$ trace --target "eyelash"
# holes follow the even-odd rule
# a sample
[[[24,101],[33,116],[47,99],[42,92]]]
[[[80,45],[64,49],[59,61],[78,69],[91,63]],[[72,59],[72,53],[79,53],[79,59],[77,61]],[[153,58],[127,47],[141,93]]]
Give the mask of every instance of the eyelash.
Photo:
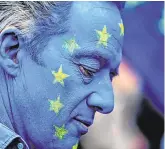
[[[79,68],[82,74],[86,77],[85,80],[86,83],[89,83],[94,75],[97,71],[98,70],[88,70],[90,69],[83,67],[85,66],[79,65]],[[117,75],[118,77],[118,72],[114,70],[110,72],[109,77],[110,75],[110,80],[113,81],[113,80]]]
[[[110,77],[111,81],[117,76],[119,75],[118,72],[114,71],[111,71],[110,73]]]
[[[86,68],[81,65],[79,65],[79,68],[81,72],[85,77],[92,78],[94,74],[95,73],[97,72],[93,70],[93,71]]]

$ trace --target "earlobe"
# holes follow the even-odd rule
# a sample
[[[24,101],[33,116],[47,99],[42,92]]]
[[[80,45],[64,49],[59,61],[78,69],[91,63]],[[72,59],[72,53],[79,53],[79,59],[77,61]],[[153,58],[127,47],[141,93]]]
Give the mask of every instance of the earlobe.
[[[0,65],[4,70],[6,72],[10,75],[15,76],[13,77],[17,76],[17,75],[19,71],[19,61],[17,55],[19,51],[20,47],[22,43],[22,39],[20,37],[20,32],[17,28],[13,27],[12,27],[4,29],[1,33],[0,31]]]

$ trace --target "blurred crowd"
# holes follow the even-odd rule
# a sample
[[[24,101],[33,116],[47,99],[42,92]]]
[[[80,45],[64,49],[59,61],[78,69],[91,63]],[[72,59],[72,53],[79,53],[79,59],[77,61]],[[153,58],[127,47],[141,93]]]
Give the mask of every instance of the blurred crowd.
[[[82,137],[79,148],[84,149],[163,149],[164,139],[163,140],[164,130],[164,60],[164,2],[131,2],[126,2],[125,8],[122,13],[123,19],[125,26],[125,34],[123,54],[123,59],[119,71],[119,76],[114,79],[113,82],[115,98],[115,106],[114,110],[111,114],[107,115],[96,114],[94,125],[89,129],[89,133]]]

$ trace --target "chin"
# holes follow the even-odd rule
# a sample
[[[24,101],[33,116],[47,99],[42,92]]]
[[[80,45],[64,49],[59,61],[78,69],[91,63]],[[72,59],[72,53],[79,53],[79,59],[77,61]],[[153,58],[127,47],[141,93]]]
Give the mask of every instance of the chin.
[[[66,136],[64,139],[60,140],[58,139],[50,141],[47,141],[47,143],[38,143],[33,146],[34,145],[30,146],[30,148],[49,149],[72,149],[73,146],[79,142],[79,138],[71,136]]]
[[[45,149],[72,149],[72,147],[78,143],[81,136],[82,136],[82,132],[77,125],[74,124],[76,123],[68,123],[65,125],[67,130],[68,130],[68,134],[62,139],[57,138],[54,133],[54,129],[52,132],[51,128],[49,133],[48,130],[40,131],[39,133],[38,130],[36,135],[34,132],[33,132],[30,139],[32,142],[33,143],[29,143],[27,139],[26,141],[30,147],[30,148]],[[33,145],[30,144],[34,144],[34,148]]]

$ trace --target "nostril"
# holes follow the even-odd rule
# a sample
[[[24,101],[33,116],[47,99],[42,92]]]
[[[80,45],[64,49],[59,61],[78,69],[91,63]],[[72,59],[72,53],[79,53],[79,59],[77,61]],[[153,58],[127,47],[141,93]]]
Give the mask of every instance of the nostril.
[[[95,111],[102,112],[104,110],[100,107],[96,106],[94,108]]]
[[[107,114],[112,112],[114,108],[114,106],[110,108],[106,109],[107,108],[102,108],[98,106],[94,106],[92,107],[95,111],[105,114]]]
[[[89,106],[95,111],[102,112],[103,110],[101,107],[97,106]]]

